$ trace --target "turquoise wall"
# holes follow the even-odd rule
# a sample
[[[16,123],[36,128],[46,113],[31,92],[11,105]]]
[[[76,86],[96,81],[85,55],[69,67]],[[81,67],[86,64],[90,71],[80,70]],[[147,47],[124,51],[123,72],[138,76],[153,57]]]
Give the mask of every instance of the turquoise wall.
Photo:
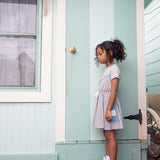
[[[56,148],[56,150],[58,154],[58,160],[75,160],[73,159],[79,160],[83,159],[84,160],[101,160],[105,154],[105,142],[103,141],[86,141],[84,142],[66,143],[57,143]],[[141,142],[137,140],[126,141],[120,140],[118,142],[119,149],[118,150],[118,156],[117,160],[147,160],[146,153],[146,143]]]
[[[123,116],[133,115],[138,113],[138,82],[137,61],[137,32],[136,27],[137,29],[136,14],[136,1],[134,0],[114,0],[114,13],[115,17],[114,22],[115,20],[114,30],[115,38],[121,39],[124,44],[125,44],[127,56],[125,61],[121,64],[121,63],[118,64],[120,68],[121,72],[121,77],[118,96],[120,100],[123,114]],[[134,121],[124,120],[124,132],[123,130],[118,133],[118,137],[122,138],[123,139],[134,139],[132,138],[138,139],[138,125],[137,121]]]
[[[90,126],[91,130],[90,139],[93,140],[100,140],[104,139],[103,131],[102,130],[93,128],[91,122],[92,124],[93,117],[95,112],[95,108],[96,100],[95,94],[97,91],[98,84],[101,76],[104,71],[105,67],[105,65],[99,65],[99,67],[98,68],[95,64],[94,57],[95,59],[95,48],[97,44],[106,40],[110,40],[114,38],[114,1],[108,0],[101,0],[101,3],[99,3],[99,0],[90,0],[89,11],[90,9],[90,18],[89,16],[90,24]]]
[[[136,8],[136,1],[132,0],[130,1],[126,0],[122,2],[121,0],[109,1],[103,1],[100,4],[98,0],[90,1],[66,0],[66,44],[67,48],[66,55],[66,77],[67,75],[66,84],[67,88],[66,89],[66,141],[93,140],[104,140],[103,131],[92,128],[92,122],[95,105],[95,95],[94,97],[99,79],[105,67],[103,65],[97,68],[94,61],[95,52],[95,48],[97,44],[105,40],[110,40],[114,38],[118,38],[124,42],[126,49],[127,57],[126,61],[119,65],[121,70],[122,78],[120,82],[118,98],[120,99],[123,115],[125,116],[138,113],[138,94],[137,61],[137,53]],[[117,132],[117,139],[138,139],[138,121],[132,121],[124,120],[125,129]],[[68,51],[71,46],[76,46],[77,50],[77,53],[73,55]]]
[[[56,106],[54,96],[55,98],[55,90],[56,86],[55,81],[55,49],[54,47],[53,52],[54,53],[52,57],[53,62],[52,79],[53,81],[51,90],[52,90],[52,103],[30,103],[32,102],[26,103],[0,103],[0,155],[0,159],[4,160],[6,156],[12,157],[9,155],[17,154],[16,157],[20,155],[25,153],[26,158],[28,153],[30,158],[34,153],[41,154],[46,153],[51,154],[55,151],[55,110]],[[53,2],[53,15],[55,15],[53,21],[54,22],[53,29],[53,38],[55,37],[56,29],[55,31],[56,21],[55,17],[56,15],[56,9],[55,11],[56,5],[55,0]],[[54,42],[57,40],[55,38],[52,45],[55,47]]]
[[[136,5],[136,0],[113,0],[115,1],[107,0],[102,0],[101,3],[97,0],[78,1],[79,0],[67,0],[67,17],[66,21],[67,25],[67,37],[66,41],[67,45],[66,61],[67,65],[67,70],[66,113],[66,141],[56,143],[56,150],[59,160],[75,160],[73,159],[94,160],[101,159],[105,154],[105,143],[102,130],[93,129],[91,125],[92,123],[93,115],[95,104],[95,95],[94,97],[99,79],[105,67],[106,66],[95,67],[94,60],[95,48],[97,44],[105,40],[109,40],[115,38],[119,38],[126,45],[127,58],[125,62],[119,65],[121,70],[122,76],[120,83],[118,96],[121,103],[123,115],[125,116],[138,113],[138,99],[137,54]],[[119,150],[118,151],[118,160],[146,160],[146,150],[147,146],[145,141],[138,140],[138,121],[124,120],[125,129],[117,132],[116,134],[118,141]],[[77,48],[78,52],[74,55],[70,54],[68,48],[73,45]],[[80,24],[82,24],[82,28],[78,28]]]
[[[89,51],[89,0],[67,0],[66,3],[66,60],[66,141],[77,140],[88,140],[90,137],[90,75],[89,60],[90,56]],[[73,46],[75,46],[77,50],[76,54],[70,54],[69,49]]]
[[[144,15],[145,17],[145,46],[146,64],[146,83],[148,90],[147,95],[150,94],[160,94],[160,68],[159,70],[160,62],[160,48],[159,43],[160,45],[160,9],[157,8],[160,7],[160,1],[156,0],[154,0],[150,2],[148,6],[146,6]]]

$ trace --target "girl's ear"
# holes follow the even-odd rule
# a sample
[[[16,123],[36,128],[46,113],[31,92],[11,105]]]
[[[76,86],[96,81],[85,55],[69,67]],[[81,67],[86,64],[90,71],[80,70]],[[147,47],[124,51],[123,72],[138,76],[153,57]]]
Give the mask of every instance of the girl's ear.
[[[110,50],[111,57],[113,57],[113,52],[114,51]]]

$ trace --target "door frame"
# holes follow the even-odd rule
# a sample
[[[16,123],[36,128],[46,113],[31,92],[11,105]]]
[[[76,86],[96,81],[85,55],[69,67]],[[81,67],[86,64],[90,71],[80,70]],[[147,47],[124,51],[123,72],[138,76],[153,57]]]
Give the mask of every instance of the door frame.
[[[136,4],[137,4],[136,8],[137,12],[137,56],[138,74],[138,108],[141,109],[142,113],[142,119],[143,117],[142,125],[139,124],[139,139],[142,140],[146,140],[147,138],[147,126],[146,109],[146,84],[145,67],[145,40],[144,23],[144,0],[136,0]]]
[[[66,51],[65,53],[66,47],[66,0],[57,0],[57,7],[56,5],[57,11],[57,19],[56,23],[57,27],[57,32],[56,41],[57,39],[56,50],[56,72],[55,77],[56,75],[56,90],[55,88],[56,94],[55,92],[56,98],[55,97],[56,105],[56,141],[65,141],[65,115],[66,97]]]
[[[66,119],[65,115],[66,99],[66,51],[65,53],[66,47],[66,0],[57,0],[57,34],[56,57],[56,88],[56,100],[55,98],[56,104],[56,141],[65,141],[65,123]],[[144,38],[144,0],[136,0],[137,16],[137,54],[138,76],[138,108],[141,109],[142,113],[143,119],[142,125],[139,125],[139,139],[142,140],[146,140],[147,138],[147,132],[146,111],[146,87],[145,66],[145,59]]]

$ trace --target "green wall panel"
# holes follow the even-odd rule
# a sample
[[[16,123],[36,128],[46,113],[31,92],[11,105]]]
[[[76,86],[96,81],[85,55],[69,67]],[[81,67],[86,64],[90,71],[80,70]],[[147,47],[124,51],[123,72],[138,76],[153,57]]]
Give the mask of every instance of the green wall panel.
[[[146,40],[145,46],[145,50],[146,54],[150,53],[151,52],[154,50],[159,48],[160,40],[160,35],[159,35],[154,39]],[[158,34],[158,33],[157,32],[157,34]]]
[[[66,78],[67,76],[66,83],[66,87],[67,85],[66,92],[66,141],[75,140],[88,140],[90,136],[90,116],[89,118],[90,112],[90,72],[89,63],[90,59],[89,48],[89,0],[67,0],[66,3]],[[77,52],[74,54],[70,54],[69,50],[72,46],[76,46]]]
[[[97,89],[100,78],[102,75],[104,71],[105,67],[105,65],[99,65],[99,67],[98,68],[95,64],[94,57],[95,59],[95,49],[97,45],[98,44],[103,41],[108,40],[109,40],[114,37],[114,1],[112,0],[101,0],[101,4],[99,0],[90,0],[90,106],[91,118],[91,122],[93,121],[94,113],[95,113],[96,101],[95,93],[97,92]],[[100,140],[104,139],[103,131],[100,129],[96,129],[91,125],[90,124],[91,130],[91,140]],[[101,12],[100,10],[96,8],[100,8]],[[105,21],[104,19],[105,17]],[[109,26],[108,24],[109,22]]]
[[[160,61],[160,49],[156,50],[149,54],[146,54],[146,65],[159,61]]]
[[[115,26],[115,38],[117,38],[121,40],[124,44],[126,48],[127,57],[125,61],[121,64],[118,64],[120,68],[121,72],[121,76],[122,76],[119,87],[119,92],[118,96],[120,100],[123,116],[127,116],[131,114],[137,114],[138,112],[138,85],[137,58],[137,32],[136,27],[137,29],[136,23],[137,25],[136,18],[136,1],[134,0],[114,0],[114,4]],[[124,120],[124,130],[123,130],[117,133],[121,135],[122,136],[117,136],[122,138],[123,139],[138,139],[138,121],[136,121]]]
[[[156,25],[157,21],[153,26],[152,24],[150,30],[147,31],[145,35],[146,42],[147,44],[147,40],[150,40],[155,39],[160,35],[156,33],[159,33],[160,26],[160,22],[157,24]],[[158,17],[157,16],[157,18],[158,18]]]
[[[91,123],[90,112],[90,61],[89,47],[90,45],[89,34],[89,23],[91,15],[89,15],[89,9],[92,2],[81,0],[83,1],[79,1],[67,0],[66,3],[67,7],[66,26],[66,43],[67,47],[66,52],[67,73],[66,88],[66,141],[79,140],[86,140],[90,139],[90,127]],[[123,41],[126,47],[127,57],[126,61],[121,64],[117,64],[120,66],[122,77],[119,88],[119,92],[118,96],[120,100],[123,114],[125,116],[138,113],[138,98],[137,57],[136,16],[136,1],[132,0],[131,1],[123,0],[125,1],[115,0],[114,3],[114,15],[115,17],[114,22],[115,38],[118,38]],[[120,139],[138,139],[138,121],[133,121],[125,120],[125,129],[117,132],[117,137]],[[73,55],[68,51],[71,46],[76,46],[77,50],[77,53]]]
[[[154,74],[150,76],[148,76],[146,77],[147,87],[150,86],[160,86],[160,73],[156,73],[158,74]]]
[[[153,86],[151,87],[147,87],[148,89],[147,96],[148,98],[148,94],[159,94],[160,92],[160,86]]]
[[[146,65],[146,75],[148,76],[153,74],[158,73],[160,72],[160,66],[159,68],[160,64],[160,61],[155,62],[157,63],[151,63],[153,64]]]

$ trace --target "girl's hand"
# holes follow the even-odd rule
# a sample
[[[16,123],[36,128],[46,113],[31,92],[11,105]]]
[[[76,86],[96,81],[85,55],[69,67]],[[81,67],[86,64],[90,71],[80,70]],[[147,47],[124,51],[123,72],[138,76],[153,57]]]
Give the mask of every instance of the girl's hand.
[[[106,110],[105,117],[107,121],[111,121],[112,119],[112,117],[111,110]]]

